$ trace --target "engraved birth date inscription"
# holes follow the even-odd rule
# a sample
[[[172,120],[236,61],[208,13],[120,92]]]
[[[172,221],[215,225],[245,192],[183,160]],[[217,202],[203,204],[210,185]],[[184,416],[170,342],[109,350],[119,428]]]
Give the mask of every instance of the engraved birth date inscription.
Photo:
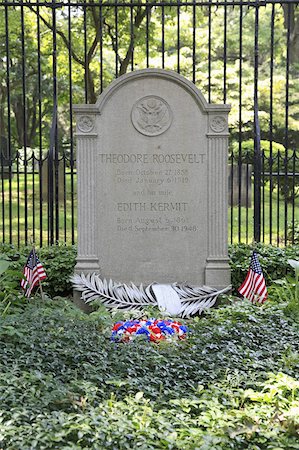
[[[203,177],[207,156],[203,153],[116,153],[103,153],[99,155],[101,164],[108,165],[113,175],[113,184],[117,191],[119,200],[114,203],[115,227],[118,232],[129,233],[167,232],[176,233],[194,233],[199,231],[198,225],[194,219],[194,209],[198,196],[194,200],[194,183]]]

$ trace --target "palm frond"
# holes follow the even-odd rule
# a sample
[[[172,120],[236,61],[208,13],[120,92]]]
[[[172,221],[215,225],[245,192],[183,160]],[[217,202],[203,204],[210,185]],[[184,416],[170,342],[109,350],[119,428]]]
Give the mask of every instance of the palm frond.
[[[95,273],[84,275],[82,272],[81,275],[75,274],[71,279],[74,289],[82,292],[81,297],[84,302],[88,304],[98,299],[108,308],[114,308],[128,310],[141,310],[150,306],[158,306],[157,300],[152,289],[153,283],[145,287],[142,284],[138,287],[132,283],[128,284],[118,283],[111,280],[101,279],[99,275]],[[198,287],[174,283],[171,286],[178,295],[182,305],[178,316],[186,318],[198,313],[202,313],[206,309],[211,308],[216,302],[219,295],[226,293],[231,289],[231,285],[221,290],[206,286]]]
[[[84,275],[82,272],[81,275],[75,274],[71,279],[74,289],[82,292],[81,297],[85,303],[90,303],[98,298],[105,306],[109,308],[134,309],[141,309],[145,307],[156,305],[155,298],[148,296],[142,285],[138,288],[132,283],[129,285],[117,283],[112,280],[101,279],[96,273]]]

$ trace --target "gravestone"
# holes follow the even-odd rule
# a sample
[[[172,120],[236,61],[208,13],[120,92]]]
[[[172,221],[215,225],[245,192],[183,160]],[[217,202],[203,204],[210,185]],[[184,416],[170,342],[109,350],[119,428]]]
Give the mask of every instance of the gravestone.
[[[57,180],[58,188],[58,198],[59,202],[63,202],[65,194],[65,169],[62,161],[59,162],[57,171],[53,162],[53,193],[54,199],[56,196],[56,178],[58,174],[58,182]],[[49,164],[47,159],[42,162],[41,178],[42,182],[42,190],[44,199],[48,199],[49,193]]]
[[[78,252],[76,273],[100,273],[102,278],[109,278],[124,283],[132,282],[137,284],[186,282],[198,286],[224,287],[230,284],[230,273],[227,250],[227,220],[228,196],[227,181],[228,125],[227,118],[230,106],[208,104],[201,93],[193,84],[177,73],[158,69],[147,69],[120,76],[99,97],[96,105],[77,105],[74,109],[76,117],[78,192]]]
[[[15,157],[15,153],[12,149],[10,155],[9,144],[7,138],[4,136],[0,135],[0,178],[6,179],[13,178],[12,167],[13,157]]]
[[[229,171],[228,185],[229,187],[229,206],[238,206],[251,207],[252,203],[252,182],[251,178],[252,170],[252,165],[242,164],[239,169],[239,166],[235,165],[230,166]]]

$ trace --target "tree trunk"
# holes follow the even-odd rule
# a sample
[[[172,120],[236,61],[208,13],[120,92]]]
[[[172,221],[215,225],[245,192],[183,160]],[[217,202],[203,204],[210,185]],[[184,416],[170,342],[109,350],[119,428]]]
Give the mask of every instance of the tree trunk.
[[[290,64],[299,63],[299,12],[296,8],[294,4],[282,4],[284,15],[284,25],[286,30],[288,31],[288,27],[290,27],[290,39],[289,48]]]

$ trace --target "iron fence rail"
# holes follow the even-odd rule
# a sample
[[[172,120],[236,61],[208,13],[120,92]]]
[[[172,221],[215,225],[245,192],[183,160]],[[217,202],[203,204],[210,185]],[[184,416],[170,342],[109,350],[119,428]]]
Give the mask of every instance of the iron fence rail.
[[[202,90],[209,102],[229,103],[233,106],[230,116],[229,241],[234,242],[249,242],[253,239],[279,245],[294,242],[299,219],[297,204],[298,187],[299,99],[299,0],[241,1],[123,1],[0,1],[0,175],[1,227],[2,241],[19,245],[34,240],[40,245],[62,242],[76,243],[76,151],[73,136],[73,120],[72,111],[74,103],[92,103],[111,81],[124,73],[141,68],[156,67],[174,70],[188,78]]]

